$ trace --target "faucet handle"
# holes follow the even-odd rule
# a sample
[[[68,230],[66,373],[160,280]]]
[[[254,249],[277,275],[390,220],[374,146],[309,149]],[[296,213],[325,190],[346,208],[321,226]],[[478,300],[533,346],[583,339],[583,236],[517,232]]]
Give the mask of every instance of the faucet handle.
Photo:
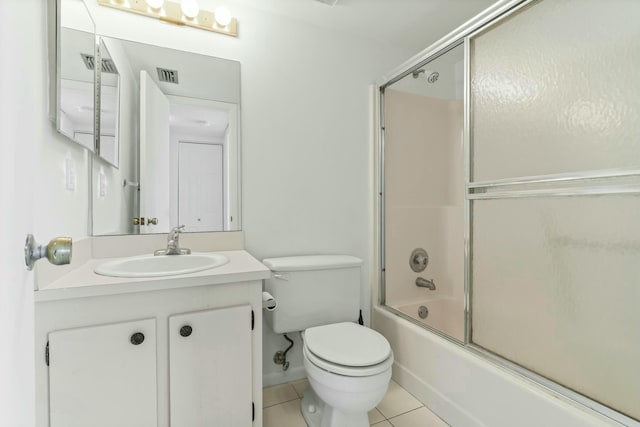
[[[425,270],[429,262],[429,258],[428,254],[425,249],[419,248],[415,248],[412,252],[410,256],[410,265],[411,269],[415,272],[421,272]]]
[[[181,225],[179,226],[173,227],[168,234],[168,238],[169,240],[177,238],[178,234],[185,231],[185,225]]]

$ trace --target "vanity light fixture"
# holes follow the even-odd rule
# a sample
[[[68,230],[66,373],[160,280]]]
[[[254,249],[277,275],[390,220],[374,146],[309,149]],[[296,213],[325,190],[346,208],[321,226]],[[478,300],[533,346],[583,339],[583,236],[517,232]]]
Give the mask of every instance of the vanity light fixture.
[[[237,19],[232,17],[228,9],[221,7],[216,8],[215,12],[212,12],[200,9],[199,5],[197,0],[166,1],[162,0],[97,0],[99,5],[151,17],[175,24],[188,26],[231,36],[237,37],[238,33],[238,26]]]
[[[162,8],[164,4],[164,0],[146,0],[146,2],[151,9],[158,10],[162,9]]]
[[[226,7],[220,6],[215,9],[214,13],[215,21],[217,25],[222,27],[226,27],[232,22],[232,17],[230,11]]]
[[[189,19],[193,19],[197,17],[199,12],[199,6],[197,0],[181,0],[181,9],[184,16]]]

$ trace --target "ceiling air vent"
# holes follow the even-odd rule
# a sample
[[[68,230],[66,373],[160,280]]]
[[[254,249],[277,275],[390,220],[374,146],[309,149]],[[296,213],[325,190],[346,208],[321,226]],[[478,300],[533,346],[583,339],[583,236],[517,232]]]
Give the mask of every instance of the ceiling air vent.
[[[118,72],[114,62],[110,59],[102,59],[101,64],[101,72],[107,73],[118,74]],[[87,69],[94,70],[95,66],[95,60],[93,55],[85,54],[81,54],[82,59]]]
[[[177,84],[179,83],[178,76],[178,71],[176,70],[171,70],[167,69],[157,68],[157,72],[159,81],[162,82]]]

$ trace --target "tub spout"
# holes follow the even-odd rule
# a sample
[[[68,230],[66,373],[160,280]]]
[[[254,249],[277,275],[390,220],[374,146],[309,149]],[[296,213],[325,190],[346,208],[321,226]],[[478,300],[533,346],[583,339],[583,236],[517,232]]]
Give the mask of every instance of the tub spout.
[[[425,279],[421,277],[418,277],[415,282],[416,286],[426,288],[430,290],[436,290],[435,282],[431,279]]]

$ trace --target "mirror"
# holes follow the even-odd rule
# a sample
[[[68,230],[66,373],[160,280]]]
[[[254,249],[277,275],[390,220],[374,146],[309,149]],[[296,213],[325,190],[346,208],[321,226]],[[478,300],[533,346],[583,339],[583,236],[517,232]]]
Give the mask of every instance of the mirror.
[[[95,120],[94,97],[95,75],[94,67],[95,59],[95,26],[83,1],[79,0],[60,0],[49,3],[52,28],[57,28],[56,37],[50,37],[51,43],[55,43],[54,55],[55,65],[51,64],[52,71],[51,82],[55,82],[51,87],[51,98],[54,103],[50,107],[51,118],[55,122],[57,131],[90,150],[94,150],[94,128]]]
[[[103,103],[101,94],[100,156],[93,156],[93,235],[117,234],[165,233],[175,226],[185,224],[187,233],[240,230],[240,136],[240,62],[107,37],[101,37],[101,49],[117,71],[118,81],[107,87],[113,101]],[[111,143],[107,136],[112,133],[114,137],[109,159],[104,149]],[[114,129],[108,131],[102,122],[112,111],[115,117],[105,119]],[[103,65],[101,76],[105,76]]]

